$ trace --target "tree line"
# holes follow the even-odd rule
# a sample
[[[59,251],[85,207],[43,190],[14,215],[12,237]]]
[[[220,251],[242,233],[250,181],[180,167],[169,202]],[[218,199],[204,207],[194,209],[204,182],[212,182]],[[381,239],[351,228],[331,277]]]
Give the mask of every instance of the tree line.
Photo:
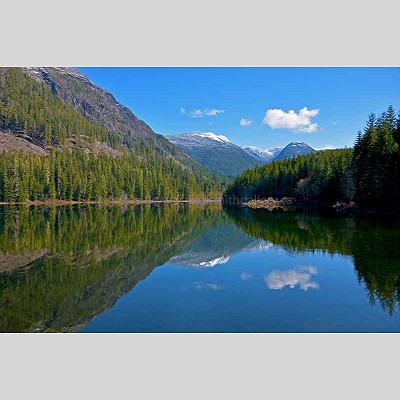
[[[349,202],[355,201],[358,205],[379,209],[383,208],[388,209],[400,210],[400,117],[396,117],[395,109],[391,106],[377,118],[373,113],[369,117],[364,132],[359,132],[353,149],[345,149],[330,150],[283,160],[246,170],[229,186],[224,195],[228,197],[251,198],[269,198],[295,197],[307,201],[314,200],[333,203],[338,201]]]
[[[47,156],[42,156],[22,153],[14,154],[4,154],[0,156],[0,202],[21,202],[41,200],[96,201],[107,199],[150,200],[186,200],[203,197],[216,198],[220,196],[218,185],[200,174],[196,174],[189,170],[185,170],[172,158],[157,157],[153,154],[148,154],[142,159],[132,154],[128,153],[120,157],[114,157],[103,154],[98,155],[86,154],[82,151],[62,152],[54,150]]]
[[[267,198],[298,197],[306,200],[321,199],[337,199],[341,197],[350,197],[352,193],[352,186],[347,184],[346,174],[351,163],[352,153],[351,149],[342,149],[338,150],[331,150],[315,154],[306,155],[273,162],[269,164],[244,171],[242,175],[236,177],[233,183],[226,191],[226,196],[233,196],[243,198]]]

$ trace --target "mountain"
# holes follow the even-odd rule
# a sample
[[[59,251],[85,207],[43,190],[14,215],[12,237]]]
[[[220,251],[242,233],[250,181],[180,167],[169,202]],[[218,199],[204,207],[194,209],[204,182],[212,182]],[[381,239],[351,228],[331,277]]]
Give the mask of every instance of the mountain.
[[[193,132],[165,136],[169,141],[180,148],[181,150],[198,163],[211,169],[212,170],[227,176],[233,177],[241,173],[245,170],[260,164],[260,161],[237,145],[230,142],[226,136],[216,134],[212,132]]]
[[[291,142],[285,148],[280,147],[269,149],[261,149],[255,146],[241,147],[230,142],[226,136],[216,134],[212,132],[192,132],[165,136],[169,141],[178,147],[191,158],[200,164],[216,172],[230,177],[234,177],[242,173],[245,170],[260,165],[268,164],[274,160],[281,160],[290,157],[318,152],[303,142]]]
[[[119,200],[123,199],[180,200],[192,198],[218,197],[221,190],[221,177],[193,160],[164,137],[156,133],[144,122],[139,119],[126,107],[118,103],[112,94],[94,84],[83,74],[72,68],[50,68],[44,67],[24,68],[0,67],[0,202],[21,202],[43,200],[93,201],[107,199]]]
[[[280,152],[276,155],[275,160],[282,160],[286,158],[296,157],[297,156],[302,155],[306,155],[312,153],[316,153],[317,151],[305,143],[303,142],[291,142]]]
[[[258,160],[264,164],[265,163],[271,162],[274,158],[282,149],[282,147],[278,147],[270,150],[271,149],[261,149],[255,146],[248,146],[246,147],[242,147],[242,149],[248,153],[250,155]]]
[[[122,145],[140,153],[140,145],[147,145],[151,147],[161,154],[171,154],[179,159],[186,158],[178,149],[173,146],[161,135],[155,133],[146,123],[135,116],[130,109],[117,102],[112,94],[91,82],[86,76],[74,68],[64,67],[25,67],[24,70],[28,75],[50,87],[52,92],[65,103],[74,107],[77,111],[91,122],[102,126],[108,133],[110,137],[109,140],[115,145]]]

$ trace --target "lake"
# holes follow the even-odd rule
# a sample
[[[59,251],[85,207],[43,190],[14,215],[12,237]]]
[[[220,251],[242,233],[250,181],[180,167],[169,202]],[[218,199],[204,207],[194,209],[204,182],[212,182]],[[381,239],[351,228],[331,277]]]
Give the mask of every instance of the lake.
[[[0,206],[0,332],[400,332],[400,222],[392,219],[332,218],[319,216],[315,212],[289,213],[239,208],[223,208],[217,204],[155,204],[149,205],[109,206],[82,205],[51,207]]]

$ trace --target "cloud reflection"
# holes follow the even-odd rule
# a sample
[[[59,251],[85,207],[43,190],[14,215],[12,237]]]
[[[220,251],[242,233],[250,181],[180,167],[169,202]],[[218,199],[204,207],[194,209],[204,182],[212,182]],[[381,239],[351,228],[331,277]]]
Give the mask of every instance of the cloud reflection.
[[[307,290],[310,288],[315,289],[319,288],[319,284],[312,280],[312,275],[316,275],[318,271],[316,267],[312,266],[305,266],[297,269],[287,270],[273,270],[265,277],[265,281],[269,289],[277,290],[281,290],[287,286],[290,288],[294,288],[298,286],[303,290]]]
[[[248,279],[254,278],[252,277],[254,276],[249,273],[241,273],[240,275],[240,279],[243,281],[250,280]]]
[[[216,283],[207,283],[201,282],[195,281],[197,282],[193,282],[194,288],[198,290],[220,290],[224,289],[224,286],[220,285],[219,285]]]

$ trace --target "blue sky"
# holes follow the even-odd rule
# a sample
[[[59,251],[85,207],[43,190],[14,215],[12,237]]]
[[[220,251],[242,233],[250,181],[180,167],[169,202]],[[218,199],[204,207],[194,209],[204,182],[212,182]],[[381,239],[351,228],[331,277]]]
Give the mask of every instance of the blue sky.
[[[315,148],[352,146],[358,130],[363,129],[369,113],[384,111],[390,103],[398,110],[400,109],[400,68],[291,68],[191,67],[180,68],[164,67],[83,67],[78,69],[85,74],[96,84],[111,92],[118,101],[131,109],[136,116],[146,122],[154,131],[165,135],[197,131],[209,131],[227,136],[232,142],[241,145],[253,145],[263,148],[271,148],[285,145],[292,141],[303,141]]]

